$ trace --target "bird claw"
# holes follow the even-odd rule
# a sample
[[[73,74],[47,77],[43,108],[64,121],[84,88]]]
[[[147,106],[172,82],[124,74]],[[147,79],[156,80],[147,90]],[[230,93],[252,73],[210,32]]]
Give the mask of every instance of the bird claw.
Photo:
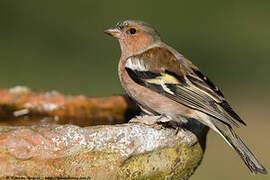
[[[159,117],[158,115],[157,122],[164,123],[168,122],[172,120],[173,119],[163,114],[162,113]]]
[[[131,123],[142,123],[150,126],[154,128],[159,130],[164,128],[162,124],[167,122],[171,120],[172,119],[170,119],[166,116],[165,115],[155,116],[148,115],[145,115],[141,116],[137,116],[129,121]]]
[[[142,116],[137,116],[129,121],[131,123],[141,123],[149,125],[152,125],[156,123],[156,118],[154,118],[155,116],[144,115]]]
[[[154,123],[156,124],[152,124],[151,127],[158,130],[164,129],[164,128],[162,124],[158,124]]]
[[[177,135],[181,128],[182,129],[180,125],[179,127],[179,122],[175,124],[173,122],[175,121],[172,121],[173,119],[163,114],[162,114],[158,116],[148,115],[139,115],[129,121],[129,123],[140,123],[151,126],[152,127],[159,130],[167,127],[172,128],[176,130],[176,133]]]

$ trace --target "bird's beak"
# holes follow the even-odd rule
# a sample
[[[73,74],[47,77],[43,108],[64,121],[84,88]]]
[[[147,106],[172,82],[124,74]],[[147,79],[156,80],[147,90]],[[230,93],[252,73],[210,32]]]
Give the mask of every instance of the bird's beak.
[[[120,38],[121,33],[120,29],[116,27],[111,27],[113,28],[110,28],[104,31],[104,33],[105,33],[118,39]]]

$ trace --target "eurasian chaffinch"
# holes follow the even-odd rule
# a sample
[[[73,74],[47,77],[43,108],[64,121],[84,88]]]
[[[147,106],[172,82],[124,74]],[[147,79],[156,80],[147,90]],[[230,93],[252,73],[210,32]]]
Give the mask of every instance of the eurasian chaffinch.
[[[164,116],[173,121],[186,121],[190,118],[195,119],[206,125],[221,135],[228,144],[239,154],[241,158],[253,174],[260,173],[267,174],[266,170],[258,161],[252,153],[233,130],[232,127],[239,127],[238,123],[245,124],[226,101],[221,91],[194,65],[182,55],[162,41],[157,31],[148,24],[144,22],[135,20],[127,20],[118,23],[113,27],[104,32],[118,39],[121,48],[122,54],[120,59],[118,68],[120,80],[122,85],[130,97],[134,99],[145,113],[152,115],[157,115]]]

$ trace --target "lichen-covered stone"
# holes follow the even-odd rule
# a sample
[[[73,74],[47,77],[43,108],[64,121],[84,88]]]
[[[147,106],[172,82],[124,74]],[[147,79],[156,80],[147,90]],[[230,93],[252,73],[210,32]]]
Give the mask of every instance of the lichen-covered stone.
[[[167,128],[161,129],[156,129],[150,126],[136,123],[129,123],[129,124],[97,126],[83,128],[72,125],[65,125],[63,126],[55,125],[20,127],[0,127],[0,177],[13,176],[44,177],[91,177],[91,179],[181,179],[185,179],[191,175],[199,164],[203,155],[203,147],[198,143],[197,136],[204,131],[194,133],[181,129],[177,132],[176,130]],[[193,129],[205,129],[201,124],[195,123]]]
[[[160,149],[153,152],[131,157],[129,160],[122,165],[119,174],[119,179],[151,179],[155,180],[164,179],[180,179],[187,178],[193,173],[195,169],[199,164],[201,160],[203,151],[198,143],[190,147],[184,144],[177,145],[173,147]]]
[[[127,114],[139,113],[135,103],[125,96],[115,96],[99,98],[81,96],[66,96],[54,91],[41,93],[32,91],[28,88],[21,87],[0,90],[0,180],[8,177],[17,179],[24,178],[37,178],[41,179],[50,178],[80,178],[96,180],[140,179],[187,179],[198,166],[202,158],[205,145],[205,139],[208,128],[195,121],[190,121],[189,125],[182,129],[163,128],[159,129],[152,124],[157,120],[152,116],[145,116],[133,119],[126,125]]]

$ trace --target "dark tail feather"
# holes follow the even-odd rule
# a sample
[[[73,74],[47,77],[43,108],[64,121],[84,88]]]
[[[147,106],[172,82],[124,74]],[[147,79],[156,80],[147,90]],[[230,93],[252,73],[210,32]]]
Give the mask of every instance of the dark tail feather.
[[[248,148],[242,141],[238,135],[229,127],[225,125],[227,127],[220,129],[220,128],[216,126],[216,127],[219,132],[230,146],[239,154],[241,158],[249,169],[253,174],[257,174],[258,172],[263,174],[267,174],[267,171],[259,162]]]

